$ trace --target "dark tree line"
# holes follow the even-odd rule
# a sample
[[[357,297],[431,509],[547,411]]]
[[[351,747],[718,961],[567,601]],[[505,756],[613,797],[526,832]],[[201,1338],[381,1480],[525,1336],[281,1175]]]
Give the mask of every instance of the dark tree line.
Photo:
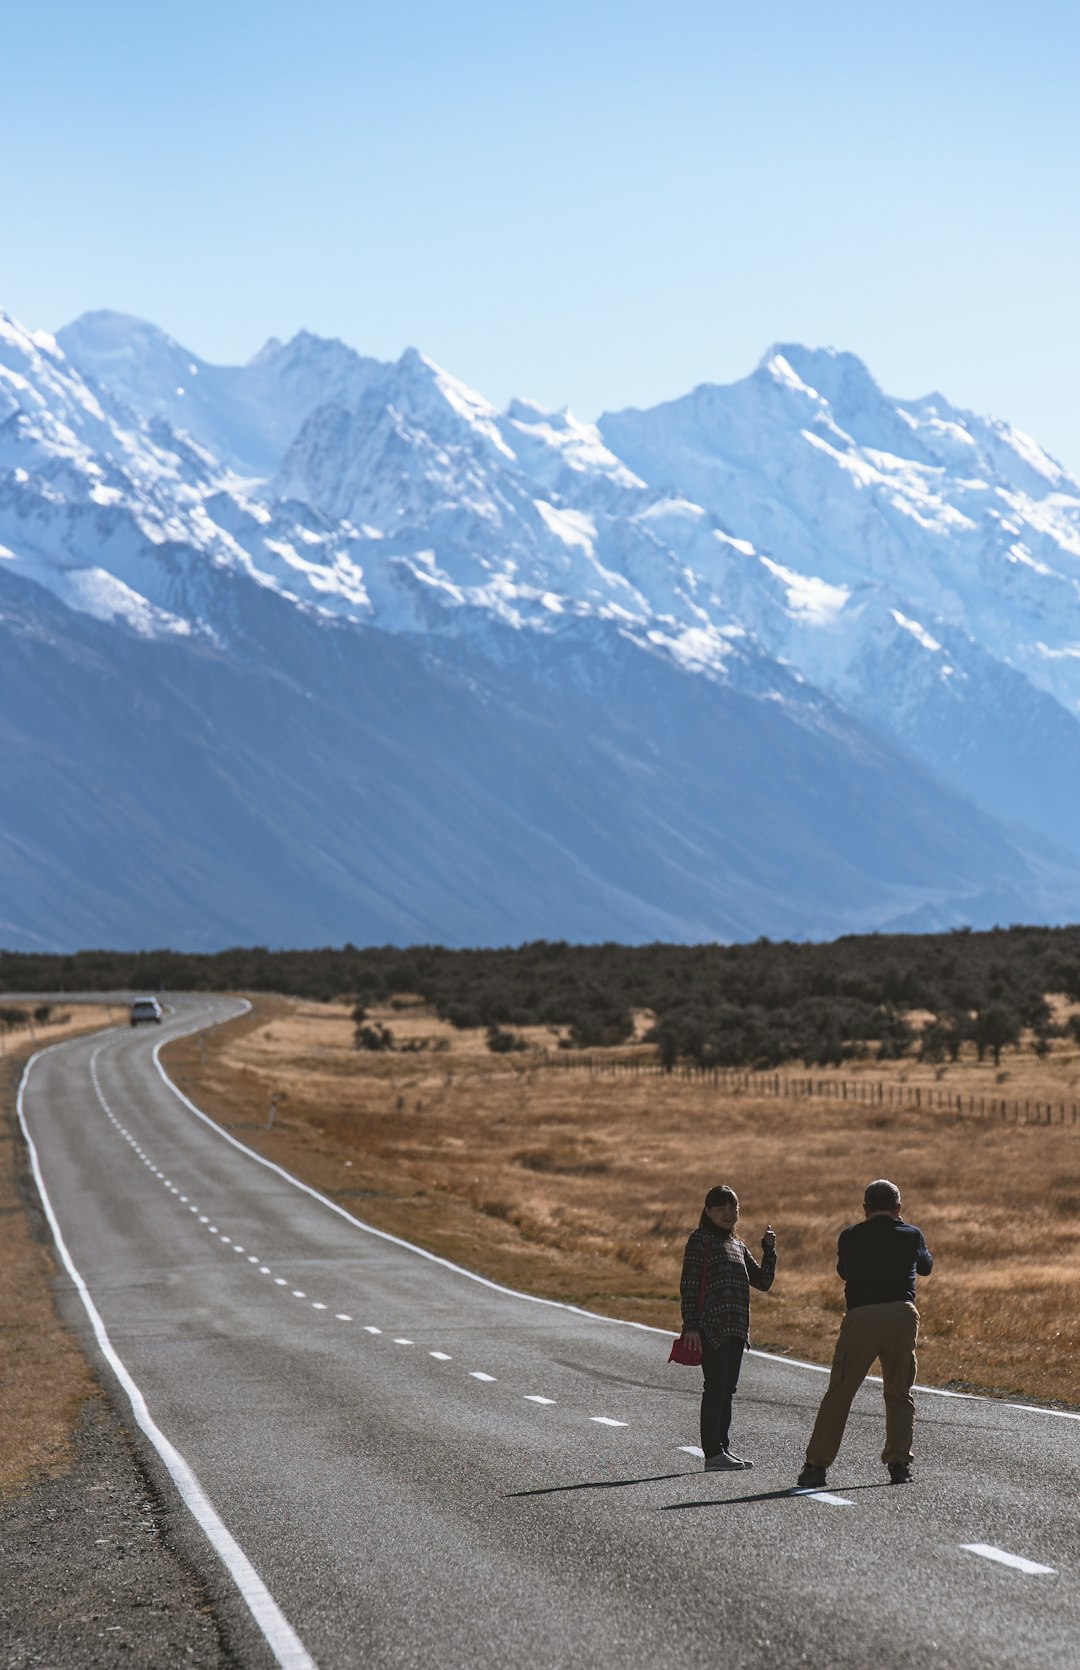
[[[830,1065],[867,1051],[891,1058],[916,1050],[928,1060],[953,1059],[967,1040],[996,1058],[1028,1028],[1042,1050],[1055,1033],[1045,994],[1058,992],[1080,1002],[1080,926],[1060,928],[1014,927],[978,933],[962,930],[935,935],[852,935],[824,944],[760,941],[744,945],[585,945],[540,941],[514,948],[453,950],[438,946],[329,948],[294,951],[239,947],[215,953],[85,951],[67,956],[0,952],[0,991],[232,990],[281,993],[316,1000],[345,999],[369,1011],[401,993],[414,993],[456,1027],[487,1028],[498,1049],[515,1026],[546,1025],[566,1031],[571,1046],[588,1049],[620,1044],[633,1036],[633,1011],[650,1010],[657,1017],[652,1036],[664,1059],[723,1065],[775,1065],[789,1058]]]

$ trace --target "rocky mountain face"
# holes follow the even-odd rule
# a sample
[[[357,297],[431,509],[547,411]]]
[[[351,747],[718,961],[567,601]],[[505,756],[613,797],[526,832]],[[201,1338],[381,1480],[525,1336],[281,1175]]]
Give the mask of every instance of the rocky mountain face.
[[[145,322],[91,313],[51,338],[0,315],[0,712],[11,775],[0,803],[0,943],[19,946],[370,942],[510,943],[533,937],[628,940],[822,936],[850,930],[1075,917],[1080,899],[1080,488],[1027,437],[933,397],[892,402],[853,356],[788,346],[772,350],[748,379],[590,425],[518,399],[503,413],[412,349],[388,365],[308,335],[269,345],[246,367],[212,367]]]

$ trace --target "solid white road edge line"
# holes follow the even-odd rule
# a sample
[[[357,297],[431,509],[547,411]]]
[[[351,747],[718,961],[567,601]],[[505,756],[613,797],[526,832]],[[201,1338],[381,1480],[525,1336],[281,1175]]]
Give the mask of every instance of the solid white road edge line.
[[[960,1545],[962,1550],[985,1558],[1017,1570],[1027,1575],[1050,1574],[1057,1574],[1055,1568],[1010,1553],[994,1546],[981,1543]]]
[[[59,1254],[87,1314],[101,1350],[129,1400],[136,1422],[154,1447],[173,1480],[184,1503],[218,1555],[282,1670],[318,1670],[313,1659],[265,1586],[243,1550],[214,1509],[189,1464],[156,1425],[149,1413],[143,1394],[114,1349],[85,1282],[69,1254],[43,1180],[36,1149],[24,1114],[24,1091],[32,1068],[44,1050],[32,1055],[21,1078],[17,1096],[17,1114],[30,1159],[35,1182]]]
[[[365,1233],[403,1248],[426,1260],[505,1295],[606,1323],[674,1338],[673,1331],[630,1320],[614,1318],[579,1307],[512,1289],[359,1219],[342,1207],[234,1137],[193,1103],[172,1080],[160,1062],[159,1051],[167,1043],[217,1024],[210,1020],[200,1022],[154,1044],[152,1055],[153,1062],[165,1085],[192,1113],[223,1139]],[[1009,1402],[999,1405],[999,1400],[918,1385],[914,1389],[929,1395],[973,1401],[1019,1410],[1027,1413],[1080,1421],[1080,1412],[1044,1409],[1033,1405]],[[828,1375],[831,1367],[751,1348],[748,1354],[767,1360]],[[233,1000],[240,1003],[239,1015],[252,1009],[248,1000]],[[67,1045],[81,1040],[68,1040]]]

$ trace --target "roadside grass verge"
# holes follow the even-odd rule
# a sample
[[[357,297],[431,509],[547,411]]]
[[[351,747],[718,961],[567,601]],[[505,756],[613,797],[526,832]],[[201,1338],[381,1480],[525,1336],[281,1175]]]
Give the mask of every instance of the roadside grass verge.
[[[28,1032],[9,1033],[0,1063],[0,1228],[0,1396],[4,1414],[0,1426],[0,1499],[39,1475],[62,1473],[72,1462],[72,1435],[83,1405],[99,1388],[82,1352],[59,1318],[52,1289],[58,1270],[16,1116],[17,1088],[27,1061],[34,1050],[80,1032],[98,1029],[120,1014],[101,1005],[72,1005],[58,1002],[51,1022],[35,1026],[36,1038],[32,1042]]]
[[[521,1028],[532,1050],[493,1056],[482,1032],[457,1032],[417,1004],[373,1010],[370,1018],[393,1028],[398,1050],[355,1051],[349,1006],[257,997],[252,1013],[204,1038],[180,1039],[162,1052],[168,1071],[199,1106],[250,1145],[371,1223],[514,1287],[676,1331],[681,1250],[710,1184],[729,1181],[742,1200],[741,1235],[756,1252],[767,1219],[778,1230],[780,1267],[773,1293],[753,1296],[754,1345],[827,1363],[842,1309],[842,1287],[833,1270],[838,1229],[860,1216],[862,1188],[872,1177],[891,1176],[903,1190],[906,1217],[921,1224],[937,1260],[936,1274],[921,1286],[920,1378],[930,1383],[1080,1406],[1080,1323],[1074,1297],[1080,1277],[1080,1128],[996,1124],[908,1109],[760,1096],[666,1076],[604,1078],[545,1064],[537,1051],[555,1041],[546,1028]],[[1031,1095],[1057,1100],[1080,1073],[1075,1047],[1063,1047],[1044,1062],[1024,1059],[1017,1078]],[[971,1061],[948,1068],[948,1086],[991,1091],[999,1072]],[[940,1082],[940,1073],[904,1061],[872,1067],[886,1082]]]

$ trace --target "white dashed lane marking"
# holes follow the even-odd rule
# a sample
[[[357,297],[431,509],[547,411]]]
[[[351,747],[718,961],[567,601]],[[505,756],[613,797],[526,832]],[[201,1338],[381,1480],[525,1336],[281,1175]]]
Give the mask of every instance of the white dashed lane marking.
[[[851,1500],[824,1490],[816,1490],[804,1488],[797,1488],[791,1493],[804,1495],[829,1505],[844,1506],[856,1506]]]
[[[261,1274],[272,1275],[271,1267],[260,1263],[257,1255],[245,1253],[243,1246],[211,1224],[208,1215],[200,1213],[198,1209],[150,1159],[118,1121],[101,1098],[99,1089],[98,1093],[108,1118],[148,1169],[197,1219],[212,1235],[219,1236],[221,1245],[231,1245],[233,1252],[247,1257],[247,1261],[258,1266]],[[607,1416],[594,1416],[589,1419],[595,1424],[625,1429],[629,1423]],[[538,1394],[523,1394],[525,1400],[542,1406],[553,1407],[557,1400]],[[494,1384],[497,1378],[483,1370],[468,1371],[470,1377],[483,1383]],[[451,1354],[430,1348],[427,1355],[441,1363],[453,1361]],[[373,1336],[381,1335],[382,1330],[374,1324],[363,1324],[364,1330]],[[415,1341],[402,1336],[393,1336],[394,1343],[411,1347]],[[311,1308],[321,1311],[328,1311],[328,1305],[321,1301],[311,1301]],[[335,1320],[351,1322],[354,1318],[348,1313],[335,1313]],[[287,1277],[272,1277],[276,1286],[288,1287]],[[299,1289],[290,1289],[293,1297],[307,1299],[306,1291]],[[691,1446],[682,1446],[691,1453],[701,1454]]]
[[[995,1546],[982,1543],[960,1545],[962,1550],[1014,1569],[1026,1575],[1056,1575],[1056,1568],[1051,1567],[1011,1553]]]

